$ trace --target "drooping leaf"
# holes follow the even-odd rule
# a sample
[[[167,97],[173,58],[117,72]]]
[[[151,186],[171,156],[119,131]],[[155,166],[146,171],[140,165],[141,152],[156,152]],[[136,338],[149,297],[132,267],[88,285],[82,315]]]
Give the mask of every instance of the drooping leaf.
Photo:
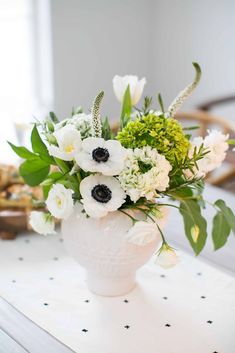
[[[130,120],[130,119],[132,108],[131,100],[130,89],[129,85],[128,85],[123,98],[121,114],[120,119],[120,127],[121,129],[125,127]]]
[[[215,204],[221,211],[222,212],[234,234],[235,236],[235,216],[232,210],[226,204],[223,200],[220,199],[216,201]]]
[[[50,164],[54,164],[54,159],[50,156],[46,146],[42,140],[37,129],[36,125],[34,125],[31,135],[31,140],[32,148],[34,152],[39,154],[42,160],[43,160],[49,163]]]
[[[21,165],[19,169],[20,173],[20,174],[28,185],[33,186],[39,185],[47,176],[49,172],[50,168],[50,166],[45,162],[39,158],[35,159],[29,160],[27,160],[22,164]]]
[[[35,159],[35,156],[37,159],[37,155],[36,155],[27,149],[26,147],[16,146],[10,142],[8,142],[8,143],[16,154],[20,157],[24,159]]]
[[[192,199],[183,199],[180,204],[180,212],[183,217],[184,223],[184,227],[186,235],[196,255],[198,255],[202,250],[205,244],[207,236],[207,223],[205,219],[201,213],[200,207],[196,201]],[[195,230],[197,230],[197,235],[195,238]]]
[[[212,237],[215,251],[216,250],[217,250],[223,246],[226,242],[231,231],[231,228],[224,215],[221,211],[218,211],[216,215],[214,216],[213,220]]]

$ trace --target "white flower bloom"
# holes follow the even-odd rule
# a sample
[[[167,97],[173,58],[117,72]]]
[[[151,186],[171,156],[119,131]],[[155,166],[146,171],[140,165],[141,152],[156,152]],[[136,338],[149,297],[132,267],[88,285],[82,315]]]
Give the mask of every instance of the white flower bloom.
[[[54,234],[56,233],[54,229],[55,228],[55,224],[54,220],[49,213],[47,213],[36,211],[32,211],[30,214],[29,219],[29,223],[33,230],[40,234],[46,235],[50,234]]]
[[[157,260],[156,258],[156,263],[165,269],[168,269],[175,266],[179,261],[179,258],[176,253],[174,249],[172,249],[169,245],[165,244],[163,244],[158,255]]]
[[[54,132],[54,135],[57,141],[58,145],[59,146],[51,145],[50,145],[46,148],[48,148],[49,154],[57,158],[61,159],[65,161],[69,161],[73,160],[76,154],[79,153],[81,146],[81,138],[80,133],[75,127],[70,125],[67,125]]]
[[[92,136],[92,118],[90,114],[80,113],[73,115],[71,118],[65,119],[55,125],[55,129],[56,131],[67,125],[71,125],[73,126],[80,132],[82,140],[83,139]]]
[[[77,163],[84,171],[95,172],[99,172],[105,175],[111,176],[116,175],[120,173],[124,166],[124,161],[126,154],[125,148],[121,146],[120,142],[115,140],[110,140],[106,141],[102,138],[90,137],[82,140],[82,149],[75,157]]]
[[[124,96],[126,90],[129,84],[130,89],[131,101],[132,105],[136,105],[140,99],[143,92],[144,86],[146,84],[146,80],[147,79],[143,78],[139,81],[137,76],[129,75],[123,76],[123,77],[116,75],[113,79],[113,86],[114,92],[118,100],[122,103]]]
[[[127,233],[127,239],[129,243],[135,244],[141,246],[143,246],[153,241],[158,237],[160,240],[160,234],[156,224],[145,221],[138,221],[131,227]]]
[[[73,204],[73,200],[72,196],[73,192],[71,189],[67,189],[61,184],[54,184],[49,192],[48,197],[46,201],[46,204],[48,209],[53,216],[60,219],[67,219],[71,214],[73,210],[74,205]]]
[[[151,148],[149,145],[140,149],[138,148],[133,150],[129,150],[125,163],[124,168],[120,174],[118,178],[120,182],[122,187],[130,197],[133,202],[136,202],[140,197],[144,197],[149,200],[151,200],[157,196],[157,192],[165,191],[169,184],[169,173],[172,168],[170,164],[163,155],[159,154],[156,149]]]
[[[116,211],[125,201],[126,196],[117,179],[113,177],[105,176],[99,174],[95,174],[87,177],[82,180],[80,186],[80,192],[82,197],[82,201],[85,210],[87,214],[91,217],[96,218],[100,218],[106,216],[109,212]]]
[[[194,138],[191,143],[191,147],[189,151],[189,157],[192,157],[195,146],[197,151],[203,143],[205,150],[209,151],[202,159],[197,162],[198,169],[194,166],[194,176],[200,177],[204,177],[207,173],[221,166],[222,163],[226,156],[226,151],[228,150],[229,146],[227,142],[229,135],[224,135],[219,131],[215,130],[209,131],[208,129],[208,134],[205,138],[199,137]],[[190,171],[185,171],[185,175],[189,178],[193,176]]]

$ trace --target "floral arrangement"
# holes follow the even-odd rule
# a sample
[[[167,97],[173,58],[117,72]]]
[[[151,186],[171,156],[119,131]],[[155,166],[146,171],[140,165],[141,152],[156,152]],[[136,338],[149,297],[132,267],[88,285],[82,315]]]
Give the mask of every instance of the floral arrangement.
[[[109,212],[119,211],[131,218],[133,225],[127,234],[127,241],[140,246],[153,240],[155,236],[160,234],[162,238],[162,245],[157,253],[157,262],[165,268],[173,266],[179,259],[175,251],[168,243],[158,223],[162,213],[163,206],[176,207],[183,218],[185,233],[194,251],[198,255],[204,247],[207,236],[207,223],[201,212],[207,203],[203,198],[203,181],[207,173],[219,167],[224,159],[230,144],[235,143],[219,131],[209,131],[205,138],[200,137],[192,138],[189,128],[184,128],[173,116],[198,84],[201,74],[200,66],[193,62],[196,74],[194,81],[182,91],[165,112],[161,95],[158,95],[160,110],[152,109],[152,98],[145,97],[142,109],[135,107],[141,97],[146,81],[135,76],[114,76],[113,81],[114,92],[121,105],[119,131],[114,135],[107,117],[101,120],[100,106],[105,92],[100,92],[94,100],[90,114],[84,113],[81,107],[73,110],[70,118],[60,121],[52,111],[44,121],[35,123],[31,133],[32,152],[24,147],[18,147],[10,143],[12,149],[24,160],[19,169],[26,183],[32,186],[42,185],[47,212],[33,211],[30,216],[30,223],[35,230],[43,234],[54,233],[55,219],[68,219],[72,212],[76,212],[76,204],[79,203],[88,217],[97,218],[105,217]],[[221,248],[226,242],[231,231],[235,234],[235,215],[222,199],[211,205],[216,210],[213,221],[212,234],[215,250]],[[142,220],[136,219],[134,210],[143,214]]]

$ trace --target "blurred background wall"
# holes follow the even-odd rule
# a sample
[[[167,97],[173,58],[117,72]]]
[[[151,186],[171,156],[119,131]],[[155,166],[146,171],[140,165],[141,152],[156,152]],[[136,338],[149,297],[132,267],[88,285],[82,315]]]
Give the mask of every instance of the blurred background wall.
[[[185,106],[185,109],[193,108],[196,104],[209,99],[235,92],[235,0],[216,1],[210,0],[144,0],[111,1],[107,0],[51,0],[52,30],[54,81],[55,110],[62,116],[68,113],[72,105],[82,104],[89,109],[93,97],[101,88],[105,90],[106,96],[104,103],[104,110],[116,117],[117,111],[117,104],[112,92],[111,79],[116,74],[135,74],[147,77],[146,95],[161,91],[167,106],[180,89],[192,79],[193,71],[191,65],[191,61],[198,61],[202,67],[203,74],[200,86]]]
[[[0,120],[5,129],[0,129],[0,145],[4,147],[0,157],[0,161],[14,159],[5,142],[6,138],[21,143],[21,128],[35,117],[39,119],[43,118],[48,110],[54,109],[60,118],[66,117],[71,111],[72,106],[82,105],[86,111],[90,108],[92,100],[99,90],[105,89],[105,99],[101,111],[114,119],[118,116],[119,107],[112,90],[112,79],[115,74],[136,74],[147,79],[145,94],[152,95],[161,91],[166,106],[171,102],[179,91],[192,80],[193,74],[192,61],[198,61],[202,67],[203,74],[200,86],[184,106],[184,110],[193,109],[197,104],[207,100],[235,93],[235,0],[171,0],[127,0],[123,1],[95,0],[0,0],[0,37],[1,41],[0,72]],[[215,112],[234,121],[235,109],[231,106],[227,106]]]

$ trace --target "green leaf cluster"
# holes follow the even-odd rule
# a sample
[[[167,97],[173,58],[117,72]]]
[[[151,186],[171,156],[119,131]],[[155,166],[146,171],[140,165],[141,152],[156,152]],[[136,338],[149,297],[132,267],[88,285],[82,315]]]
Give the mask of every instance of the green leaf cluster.
[[[55,164],[54,158],[49,155],[47,148],[40,136],[36,125],[34,125],[31,135],[31,139],[32,151],[30,151],[25,147],[16,146],[9,142],[9,144],[15,153],[21,158],[26,159],[21,165],[19,169],[20,174],[28,185],[33,186],[39,185],[48,175],[50,170],[50,165]]]

